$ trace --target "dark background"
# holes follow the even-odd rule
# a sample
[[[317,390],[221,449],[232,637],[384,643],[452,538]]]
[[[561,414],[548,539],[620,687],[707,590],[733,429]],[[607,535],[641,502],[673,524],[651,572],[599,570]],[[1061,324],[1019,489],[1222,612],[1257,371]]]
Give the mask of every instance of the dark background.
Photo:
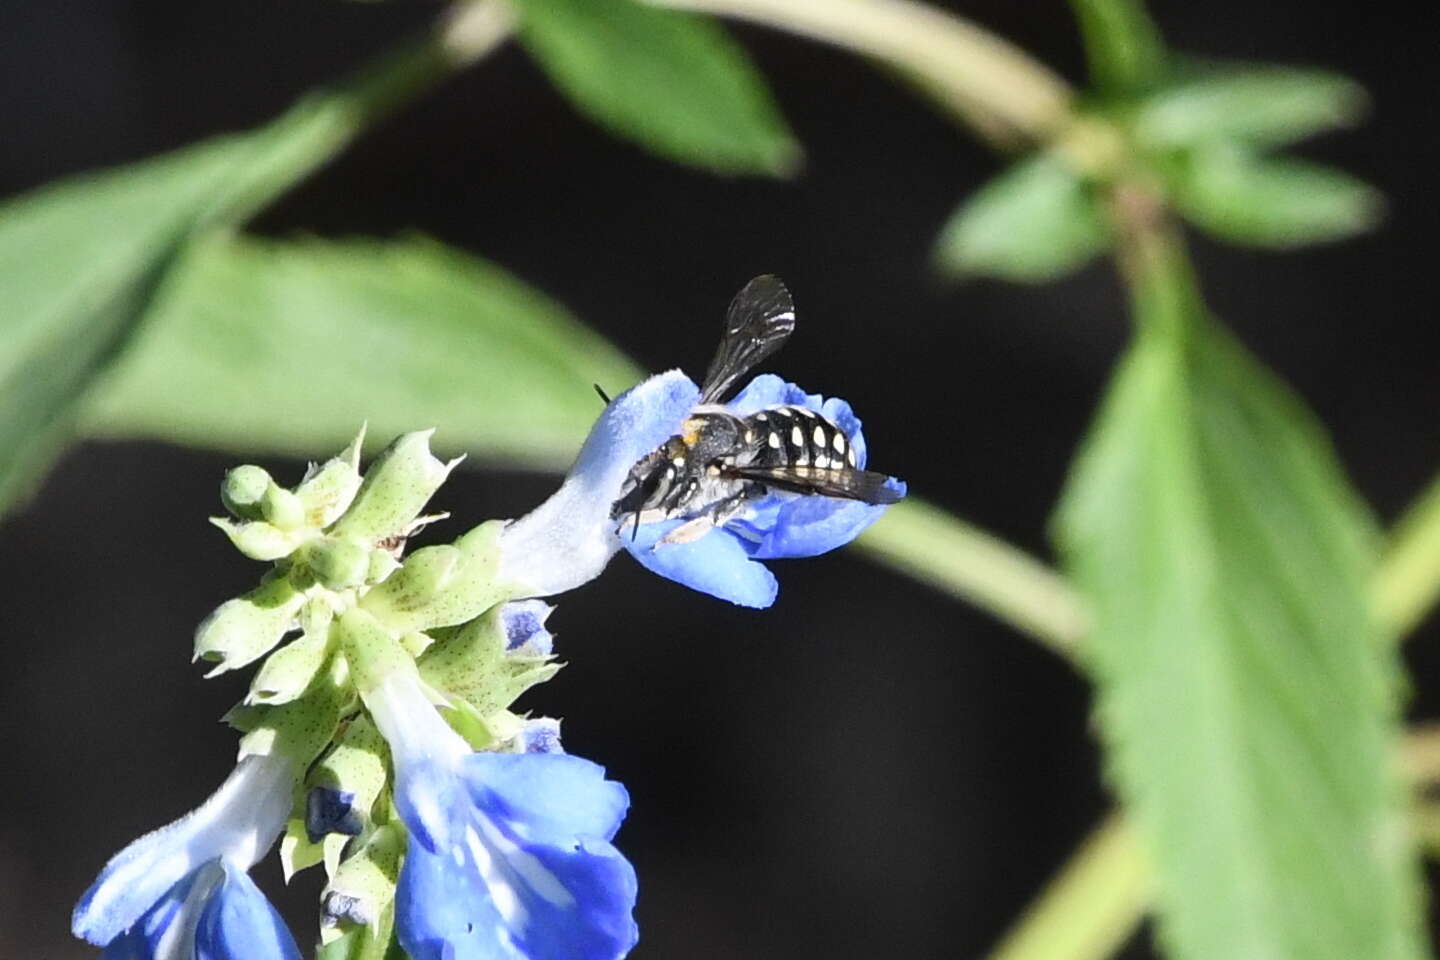
[[[876,466],[909,479],[912,489],[1044,556],[1046,516],[1127,330],[1119,288],[1107,265],[1041,288],[940,284],[926,269],[931,241],[951,208],[1002,164],[889,76],[850,55],[758,29],[738,27],[808,152],[805,173],[793,183],[716,179],[659,162],[580,119],[513,45],[393,119],[261,218],[265,234],[390,235],[418,229],[493,259],[562,301],[648,368],[703,369],[729,295],[756,272],[780,272],[795,293],[802,324],[777,369],[812,390],[846,395],[864,418]],[[568,669],[521,704],[565,718],[568,749],[603,763],[630,788],[634,806],[619,841],[642,876],[640,958],[980,956],[1106,808],[1082,680],[1065,664],[986,616],[848,554],[779,565],[781,599],[767,614],[741,610],[647,575],[622,555],[602,579],[566,597],[552,620]],[[203,684],[187,658],[194,624],[259,574],[205,523],[230,457],[153,445],[84,445],[63,460],[36,501],[0,529],[0,957],[93,956],[67,934],[70,906],[111,852],[199,802],[232,766],[234,736],[213,721],[244,692],[249,673]],[[1175,47],[1204,55],[1332,66],[1361,79],[1377,102],[1367,126],[1305,148],[1378,184],[1393,201],[1387,226],[1360,241],[1285,256],[1194,245],[1211,303],[1322,415],[1359,487],[1388,522],[1440,465],[1432,321],[1436,49],[1433,31],[1401,20],[1397,6],[1219,0],[1152,5]],[[11,195],[63,174],[133,160],[218,131],[252,125],[429,19],[430,4],[59,0],[0,8],[0,195]],[[962,8],[1079,81],[1082,59],[1065,4],[974,0]],[[523,512],[552,489],[552,478],[478,471],[451,480],[437,502],[465,523]],[[1440,677],[1433,625],[1410,645],[1424,715]],[[311,936],[318,870],[279,895],[303,944]],[[286,484],[299,478],[300,463],[264,462]]]

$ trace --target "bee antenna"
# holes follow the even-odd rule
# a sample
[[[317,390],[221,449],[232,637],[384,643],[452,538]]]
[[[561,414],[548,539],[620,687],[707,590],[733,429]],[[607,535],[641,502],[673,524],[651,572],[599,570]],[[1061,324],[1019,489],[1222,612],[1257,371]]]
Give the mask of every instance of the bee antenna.
[[[632,544],[638,539],[638,531],[640,511],[637,509],[633,515],[632,538]]]
[[[592,385],[594,389],[604,403],[608,405],[611,401],[611,399],[598,383]]]

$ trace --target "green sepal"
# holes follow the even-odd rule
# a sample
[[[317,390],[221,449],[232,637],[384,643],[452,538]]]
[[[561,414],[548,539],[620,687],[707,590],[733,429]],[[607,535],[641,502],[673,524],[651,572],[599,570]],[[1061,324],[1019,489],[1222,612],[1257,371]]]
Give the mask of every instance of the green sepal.
[[[292,701],[303,694],[319,672],[331,649],[330,629],[328,623],[322,630],[306,633],[270,655],[255,676],[246,699],[247,703],[278,705]]]
[[[442,462],[430,453],[429,442],[433,429],[402,434],[370,466],[352,503],[329,531],[332,535],[373,543],[408,534],[413,523],[425,505],[460,459]]]
[[[449,546],[426,547],[413,553],[398,570],[362,598],[361,607],[392,631],[400,634],[463,623],[511,596],[511,588],[496,582],[499,559],[499,535],[504,526],[504,521],[490,521],[476,527]]]
[[[363,425],[354,441],[341,453],[318,467],[313,465],[295,491],[304,509],[304,521],[307,526],[318,528],[327,527],[343,515],[353,502],[362,482],[359,466],[360,452],[366,430]]]
[[[1052,280],[1081,267],[1108,247],[1111,235],[1093,188],[1058,157],[1046,152],[1021,161],[991,180],[960,206],[943,227],[933,254],[938,268],[955,277],[984,275],[1021,283],[1037,283]]]
[[[360,815],[367,829],[374,822],[374,805],[387,784],[388,745],[368,717],[362,714],[350,722],[336,740],[334,747],[310,770],[305,782],[306,789],[320,787],[354,794],[353,807]]]
[[[324,860],[325,852],[324,840],[312,843],[309,839],[303,819],[293,816],[288,822],[280,843],[279,852],[284,880],[288,884],[295,874],[319,864]]]
[[[345,930],[359,925],[376,929],[384,912],[394,898],[401,856],[405,848],[405,835],[399,825],[391,823],[380,826],[370,833],[351,855],[342,860],[322,893],[322,901],[334,895],[352,899],[357,915],[335,924],[321,923],[321,942],[337,939]]]
[[[320,584],[331,590],[344,590],[356,588],[366,582],[370,574],[372,548],[356,540],[325,536],[310,541],[301,549],[300,558]]]
[[[249,733],[257,728],[262,721],[267,710],[265,706],[243,702],[234,705],[220,718],[222,723],[243,734]]]
[[[271,650],[292,626],[305,599],[284,576],[271,576],[252,592],[222,603],[198,627],[195,634],[193,660],[204,659],[218,664],[205,676],[211,677],[249,664]]]
[[[273,561],[287,556],[313,534],[309,531],[301,529],[286,531],[264,521],[252,521],[237,523],[222,517],[211,517],[210,522],[224,532],[236,548],[247,557],[259,561]]]
[[[285,532],[297,531],[304,525],[305,511],[302,503],[295,493],[280,486],[272,481],[266,490],[260,502],[262,518],[273,527]]]
[[[227,471],[221,486],[221,500],[226,509],[241,520],[261,520],[260,500],[273,482],[267,471],[256,465],[242,465]]]
[[[460,735],[474,751],[490,750],[501,738],[497,734],[491,717],[483,716],[476,708],[458,695],[439,708],[442,716],[454,731]]]
[[[400,947],[394,935],[394,900],[382,911],[378,921],[373,927],[359,926],[345,930],[336,937],[320,945],[315,954],[316,960],[409,960],[408,955]]]
[[[382,626],[368,610],[352,607],[337,618],[338,638],[350,667],[355,686],[362,695],[376,689],[392,674],[415,671],[414,660],[394,636]]]
[[[483,717],[506,708],[528,688],[551,679],[563,665],[548,657],[520,656],[506,651],[507,640],[501,616],[501,605],[497,605],[487,613],[456,629],[444,632],[417,662],[422,680],[430,686],[467,702]]]
[[[369,566],[366,576],[366,583],[377,584],[383,582],[401,566],[401,561],[389,550],[378,548],[370,552],[369,559]]]
[[[351,697],[347,666],[343,658],[332,655],[301,697],[279,705],[267,707],[258,725],[241,739],[239,756],[280,754],[292,760],[298,770],[304,771],[331,742]]]

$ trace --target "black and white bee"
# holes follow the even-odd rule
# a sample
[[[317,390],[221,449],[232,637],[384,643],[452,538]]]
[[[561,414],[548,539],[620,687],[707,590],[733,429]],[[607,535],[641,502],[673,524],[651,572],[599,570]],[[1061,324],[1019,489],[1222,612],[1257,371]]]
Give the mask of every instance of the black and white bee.
[[[771,406],[741,418],[719,404],[737,380],[781,347],[795,329],[795,313],[790,293],[777,276],[765,275],[751,280],[733,299],[727,311],[723,335],[700,389],[699,404],[682,424],[682,431],[633,466],[610,515],[615,519],[628,518],[633,539],[640,525],[678,518],[689,520],[668,533],[656,545],[691,542],[744,512],[748,505],[774,491],[842,498],[877,504],[897,503],[901,496],[886,486],[887,475],[858,468],[850,436],[821,414],[800,406]]]

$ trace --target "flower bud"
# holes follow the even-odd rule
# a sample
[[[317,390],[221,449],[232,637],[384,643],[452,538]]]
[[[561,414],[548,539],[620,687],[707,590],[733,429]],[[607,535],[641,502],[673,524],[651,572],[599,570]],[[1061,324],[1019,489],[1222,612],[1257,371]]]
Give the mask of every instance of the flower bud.
[[[543,658],[549,658],[553,652],[553,636],[543,626],[555,607],[538,599],[531,599],[506,603],[499,606],[499,615],[506,637],[505,647],[512,655]]]
[[[403,435],[395,440],[369,468],[354,500],[344,514],[333,525],[330,533],[372,543],[408,533],[411,525],[427,502],[459,460],[443,463],[430,453],[429,444],[433,429]]]
[[[304,823],[308,838],[311,843],[318,843],[328,834],[336,833],[348,836],[358,836],[364,828],[364,819],[355,808],[355,793],[324,787],[315,787],[308,791],[306,798],[306,813]]]
[[[331,590],[344,590],[359,586],[365,582],[370,570],[370,555],[372,551],[364,545],[353,540],[330,537],[323,537],[310,541],[304,547],[304,562],[322,585]]]
[[[387,745],[368,717],[362,715],[353,721],[339,737],[334,748],[316,764],[307,777],[306,786],[312,790],[325,790],[332,794],[350,796],[350,811],[365,824],[369,825],[372,809],[386,783]]]
[[[322,942],[326,937],[326,929],[330,931],[332,940],[340,932],[337,928],[342,922],[360,926],[374,926],[378,921],[382,912],[394,898],[401,854],[404,848],[404,835],[396,826],[387,824],[376,829],[358,850],[341,862],[330,882],[322,893]]]
[[[317,467],[313,465],[295,491],[304,509],[304,521],[306,525],[317,528],[327,527],[342,515],[351,505],[362,482],[358,468],[360,452],[366,430],[363,426],[355,439],[341,454]]]
[[[552,718],[540,717],[526,720],[516,738],[517,752],[530,753],[564,753],[560,737],[560,721]]]
[[[237,524],[226,518],[211,517],[210,522],[223,531],[238,550],[251,559],[262,561],[270,561],[286,557],[310,535],[305,531],[283,531],[266,522],[256,521]]]
[[[270,655],[255,676],[246,699],[247,703],[278,705],[295,699],[305,692],[325,661],[330,648],[329,629],[305,634]]]
[[[508,588],[498,583],[495,576],[499,561],[499,535],[504,526],[503,521],[492,521],[476,527],[456,541],[454,545],[423,548],[411,555],[399,570],[366,594],[360,604],[389,629],[402,633],[464,623],[488,609],[508,595]]]
[[[267,489],[272,483],[270,475],[263,468],[253,465],[243,465],[227,471],[221,486],[221,503],[236,517],[243,520],[257,520],[261,518],[260,502]]]
[[[259,503],[263,519],[271,525],[283,531],[289,532],[298,530],[303,526],[305,511],[300,499],[292,492],[272,482],[267,488]]]
[[[211,677],[249,664],[269,651],[293,625],[297,614],[306,599],[283,577],[271,577],[254,591],[223,603],[200,624],[195,634],[194,660],[204,659],[218,664],[206,676]]]

